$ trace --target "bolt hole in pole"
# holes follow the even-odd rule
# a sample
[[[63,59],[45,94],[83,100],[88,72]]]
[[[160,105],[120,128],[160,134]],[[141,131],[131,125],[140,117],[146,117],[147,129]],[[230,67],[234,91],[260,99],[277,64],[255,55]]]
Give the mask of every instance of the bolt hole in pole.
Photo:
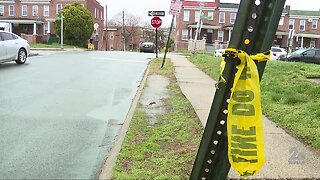
[[[256,19],[257,18],[257,14],[256,13],[252,13],[252,19]]]
[[[254,30],[252,26],[249,26],[248,28],[248,32],[250,32],[250,33],[254,31],[252,30]]]

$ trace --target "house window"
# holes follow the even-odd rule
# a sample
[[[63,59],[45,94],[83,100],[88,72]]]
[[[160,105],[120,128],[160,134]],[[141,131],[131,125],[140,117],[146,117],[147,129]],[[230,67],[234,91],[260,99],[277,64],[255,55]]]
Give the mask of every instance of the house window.
[[[310,41],[310,48],[314,48],[316,44],[317,43],[313,40],[314,41]]]
[[[200,11],[195,11],[195,20],[196,22],[200,20]]]
[[[110,44],[110,50],[113,51],[113,44]]]
[[[220,31],[219,29],[218,34],[218,39],[217,40],[221,42],[223,42],[224,31]]]
[[[185,21],[189,21],[190,17],[190,11],[188,10],[184,10],[184,15],[183,20]]]
[[[4,5],[0,5],[0,14],[3,15],[4,13]]]
[[[312,29],[317,29],[318,20],[317,19],[313,19],[312,22]]]
[[[33,16],[38,16],[38,5],[33,5],[32,8]]]
[[[103,15],[102,10],[100,14],[101,18],[102,19],[103,19]]]
[[[27,16],[27,5],[22,5],[22,16]]]
[[[236,13],[231,13],[230,16],[230,24],[234,24],[236,19]]]
[[[44,35],[47,35],[48,31],[48,24],[46,24],[48,23],[44,24],[43,28],[44,27],[43,31],[44,30],[43,34],[44,32]]]
[[[306,20],[300,20],[300,23],[299,30],[304,31],[305,31],[305,28]]]
[[[225,23],[225,12],[220,12],[219,15],[219,23]]]
[[[83,8],[84,6],[85,8],[84,4],[81,4]]]
[[[294,19],[289,19],[289,29],[294,29]]]
[[[14,5],[9,5],[9,16],[14,16]]]
[[[97,9],[95,7],[95,18],[97,18]]]
[[[44,16],[48,17],[49,15],[49,6],[48,5],[44,5]]]
[[[182,29],[182,40],[188,40],[188,29]]]
[[[62,9],[62,4],[57,4],[56,7],[56,14],[59,14]]]
[[[213,18],[214,12],[212,11],[208,11],[208,20],[213,20]]]
[[[279,21],[279,25],[283,25],[284,23],[284,17],[281,17]]]

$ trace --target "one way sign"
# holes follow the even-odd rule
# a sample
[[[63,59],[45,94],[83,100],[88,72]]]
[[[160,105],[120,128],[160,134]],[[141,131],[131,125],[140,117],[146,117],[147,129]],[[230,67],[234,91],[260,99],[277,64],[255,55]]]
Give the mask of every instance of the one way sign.
[[[148,16],[165,16],[165,11],[148,11]]]

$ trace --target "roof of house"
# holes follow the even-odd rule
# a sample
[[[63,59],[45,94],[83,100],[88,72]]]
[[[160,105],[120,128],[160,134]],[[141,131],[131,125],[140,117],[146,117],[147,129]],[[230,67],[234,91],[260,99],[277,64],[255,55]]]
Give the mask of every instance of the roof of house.
[[[43,21],[36,19],[31,18],[17,17],[10,17],[6,18],[1,18],[0,21],[1,22],[7,23],[6,22],[18,24],[31,24],[35,23],[39,24],[43,24]]]
[[[220,8],[229,8],[238,9],[239,8],[239,4],[235,3],[220,3]]]
[[[290,10],[290,15],[303,16],[320,16],[320,11],[313,11],[299,10]]]
[[[187,6],[198,7],[201,5],[199,5],[200,1],[183,1],[183,6]],[[215,2],[204,2],[204,7],[215,7],[217,6]]]

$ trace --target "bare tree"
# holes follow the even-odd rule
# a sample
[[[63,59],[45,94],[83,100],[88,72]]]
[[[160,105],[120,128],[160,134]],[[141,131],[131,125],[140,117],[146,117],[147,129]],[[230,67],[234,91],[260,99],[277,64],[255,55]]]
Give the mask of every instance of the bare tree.
[[[120,12],[114,16],[111,20],[111,21],[114,26],[121,27],[123,28],[123,30],[122,34],[125,46],[125,48],[131,47],[129,48],[133,49],[135,45],[136,46],[138,46],[133,44],[133,38],[138,35],[140,35],[141,18],[134,15],[128,12]]]

